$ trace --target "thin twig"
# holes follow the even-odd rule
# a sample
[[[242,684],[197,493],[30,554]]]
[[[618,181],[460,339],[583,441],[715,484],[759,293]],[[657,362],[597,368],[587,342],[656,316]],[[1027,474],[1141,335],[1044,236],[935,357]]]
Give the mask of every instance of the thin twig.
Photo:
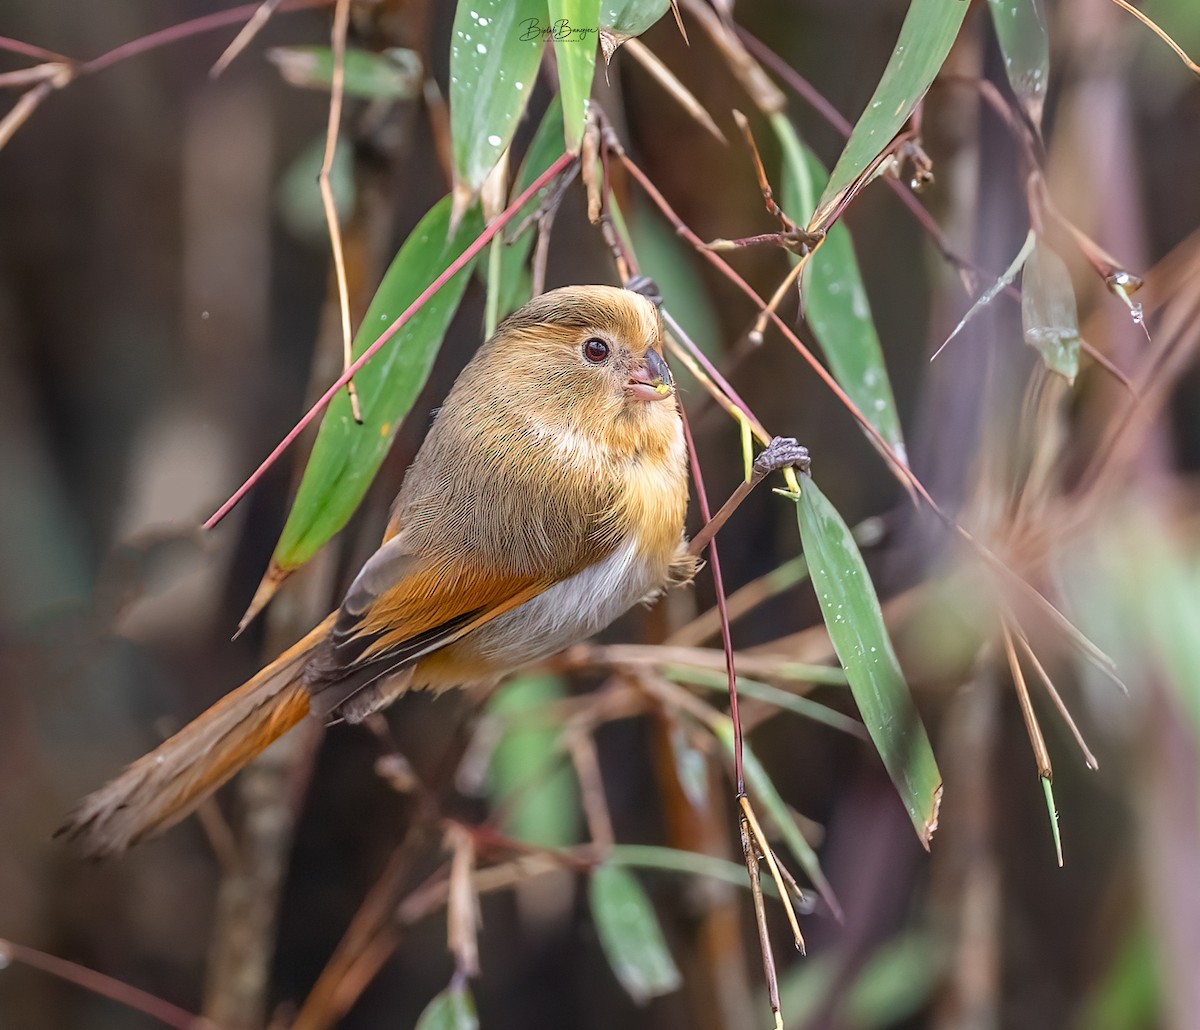
[[[243,22],[252,17],[260,7],[259,2],[219,11],[177,24],[127,42],[81,64],[79,70],[81,75],[99,72],[130,58],[160,47],[172,44],[183,39]],[[327,7],[334,0],[284,0],[279,6],[280,11],[291,11]]]
[[[24,93],[0,123],[0,149],[4,146],[15,132],[23,125],[42,102],[55,90],[61,89],[79,77],[101,71],[133,56],[206,32],[241,22],[253,16],[259,5],[250,4],[197,18],[127,42],[86,62],[80,62],[7,37],[0,37],[0,48],[47,59],[60,67]],[[290,10],[324,6],[332,0],[286,0],[281,6]]]
[[[210,69],[209,76],[214,79],[220,76],[223,72],[254,38],[265,25],[282,0],[263,0],[259,7],[238,33],[220,57]]]
[[[0,939],[0,957],[19,962],[138,1011],[178,1030],[201,1030],[206,1027],[216,1030],[204,1019],[131,985],[73,962],[6,939]]]
[[[1146,15],[1125,0],[1111,0],[1116,4],[1140,21],[1172,49],[1190,71],[1200,77],[1200,66],[1190,58],[1182,48],[1165,31]]]
[[[791,899],[787,883],[782,876],[779,863],[760,825],[748,798],[744,795],[738,798],[742,813],[775,881],[784,905],[797,949],[804,955],[805,943]]]
[[[615,844],[615,835],[607,801],[595,744],[588,730],[582,726],[566,728],[564,739],[573,761],[580,786],[583,808],[592,842],[600,849],[606,851]]]
[[[448,948],[455,959],[455,975],[463,980],[478,975],[480,971],[478,948],[479,905],[473,882],[476,866],[475,843],[469,828],[457,823],[451,823],[446,830],[445,846],[453,852],[448,881],[447,914]]]
[[[318,179],[324,212],[329,234],[338,292],[343,342],[343,372],[353,361],[351,315],[343,245],[340,227],[332,185],[331,174],[337,145],[344,95],[345,69],[345,53],[349,14],[349,0],[337,0],[331,34],[333,64],[331,90],[324,154]],[[361,425],[363,421],[358,395],[352,379],[348,379],[346,384],[353,420]]]
[[[783,1025],[778,985],[778,978],[766,920],[766,913],[760,876],[757,850],[751,835],[748,822],[743,813],[739,821],[740,833],[744,858],[750,882],[760,949],[768,991],[768,999],[773,1013],[776,1030],[782,1030]]]
[[[669,665],[705,670],[716,670],[724,667],[724,653],[716,648],[638,644],[579,645],[565,653],[567,660],[575,665],[619,666],[624,665],[659,667]],[[845,673],[837,667],[798,662],[790,657],[736,652],[735,657],[742,672],[749,676],[763,679],[842,686],[846,684]]]
[[[725,608],[725,596],[716,539],[712,539],[708,546],[708,554],[718,606],[721,616],[722,641],[729,686],[730,708],[729,716],[732,724],[735,788],[737,796],[744,796],[745,788],[741,723],[737,689],[737,678],[729,620]],[[693,478],[702,519],[707,523],[712,517],[704,484],[702,472],[688,421],[680,408],[682,421]]]
[[[1027,685],[1013,644],[1013,634],[1006,621],[1003,625],[1003,637],[1006,654],[1012,675],[1021,711],[1031,743],[1040,777],[1052,780],[1053,774],[1050,756],[1034,710]]]
[[[69,74],[66,79],[46,78],[38,82],[21,95],[14,105],[0,122],[0,150],[4,147],[15,133],[50,95],[69,79]],[[63,66],[63,73],[69,73],[69,66]]]
[[[1022,648],[1066,724],[1069,728],[1084,756],[1086,765],[1091,769],[1095,770],[1099,768],[1099,762],[1091,751],[1073,717],[1050,677],[1035,653],[1024,631],[1018,626],[1015,630],[1017,640],[1021,643]]]
[[[30,43],[5,36],[0,36],[0,49],[41,61],[59,63],[70,63],[70,59],[60,54]]]

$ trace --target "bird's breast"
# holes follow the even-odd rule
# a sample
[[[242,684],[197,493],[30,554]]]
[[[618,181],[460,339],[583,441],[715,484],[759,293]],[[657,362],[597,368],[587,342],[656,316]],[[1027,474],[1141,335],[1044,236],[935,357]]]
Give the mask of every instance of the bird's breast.
[[[587,516],[601,526],[619,529],[615,544],[596,560],[547,588],[544,592],[479,627],[460,640],[422,660],[413,684],[439,688],[495,679],[523,665],[545,658],[604,628],[632,606],[654,595],[677,576],[687,505],[686,447],[677,415],[668,431],[620,460],[600,441],[556,433],[553,438],[560,461],[567,449],[575,460],[562,471],[566,477],[601,477],[612,486],[605,510],[592,509]],[[545,510],[561,518],[561,506],[523,504],[516,524],[523,535],[547,535],[536,513]],[[593,462],[578,460],[593,457],[593,448],[600,459]]]

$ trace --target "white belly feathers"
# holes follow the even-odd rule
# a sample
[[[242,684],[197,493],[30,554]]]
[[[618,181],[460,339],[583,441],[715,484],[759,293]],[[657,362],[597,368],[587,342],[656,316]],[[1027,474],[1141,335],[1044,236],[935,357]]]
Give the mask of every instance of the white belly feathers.
[[[513,668],[548,656],[608,625],[625,611],[651,594],[663,584],[664,569],[647,564],[635,538],[630,538],[606,558],[556,585],[512,611],[498,617],[471,635],[472,650],[500,664]]]

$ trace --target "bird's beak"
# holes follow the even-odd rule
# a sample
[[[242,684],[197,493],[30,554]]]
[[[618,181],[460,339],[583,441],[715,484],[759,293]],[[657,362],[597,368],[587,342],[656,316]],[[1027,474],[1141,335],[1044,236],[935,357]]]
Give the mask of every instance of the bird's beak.
[[[674,393],[674,386],[670,371],[664,359],[658,351],[652,348],[647,350],[643,364],[634,371],[627,386],[627,392],[632,396],[645,401],[665,399]]]

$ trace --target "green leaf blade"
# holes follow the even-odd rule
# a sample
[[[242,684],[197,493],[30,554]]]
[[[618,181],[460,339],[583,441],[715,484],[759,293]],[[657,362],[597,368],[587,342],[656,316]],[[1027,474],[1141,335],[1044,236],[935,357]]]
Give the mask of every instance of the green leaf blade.
[[[478,1030],[480,1026],[472,996],[465,987],[451,987],[439,993],[422,1012],[416,1025],[416,1030]]]
[[[542,31],[547,19],[546,0],[461,0],[456,10],[451,45],[450,116],[456,183],[470,194],[477,192],[511,141],[532,89],[543,49]]]
[[[856,124],[820,198],[813,224],[820,226],[852,184],[883,151],[906,121],[944,63],[970,5],[962,0],[912,0],[895,47],[874,94]]]
[[[1049,74],[1049,46],[1047,30],[1038,0],[989,0],[991,15],[1004,60],[1007,77],[1015,95],[1025,108],[1035,126],[1041,125]]]
[[[589,886],[589,902],[604,952],[616,977],[635,1002],[643,1004],[654,998],[677,990],[682,984],[682,977],[668,949],[652,905],[636,878],[625,869],[613,864],[599,865],[593,872]]]
[[[646,31],[666,13],[670,6],[670,0],[604,0],[600,6],[599,23],[601,28],[623,38],[640,35]]]
[[[1076,300],[1069,270],[1060,257],[1039,239],[1025,262],[1022,277],[1022,322],[1025,342],[1040,352],[1046,368],[1073,383],[1079,371],[1080,338]]]
[[[581,819],[579,798],[573,772],[563,761],[559,729],[547,723],[528,724],[524,717],[534,715],[568,696],[565,682],[558,676],[529,676],[513,679],[498,691],[488,706],[488,715],[507,723],[493,753],[489,769],[488,786],[493,806],[502,812],[501,825],[507,836],[536,846],[558,848],[577,843]]]
[[[578,151],[581,145],[584,125],[596,61],[600,0],[548,0],[548,10],[551,24],[555,31],[554,45],[562,104],[566,145],[572,151]]]
[[[272,559],[273,567],[286,571],[299,567],[344,526],[361,501],[389,449],[400,424],[423,387],[454,312],[458,306],[470,274],[469,262],[403,326],[381,351],[357,373],[354,380],[360,399],[364,424],[354,423],[346,390],[339,391],[326,411],[294,502]],[[447,197],[434,206],[413,231],[389,267],[354,339],[353,352],[357,357],[380,336],[482,231],[482,217],[477,207],[470,208],[450,236],[451,198]]]
[[[844,668],[864,722],[924,846],[928,848],[937,823],[942,788],[941,777],[925,730],[914,705],[885,627],[879,602],[865,565],[848,527],[810,478],[805,478],[797,507],[800,532],[812,579],[833,646]]]
[[[531,222],[517,237],[504,232],[491,243],[492,254],[488,269],[488,292],[486,335],[490,336],[500,321],[530,299],[532,289],[529,261],[535,238],[535,229]],[[511,192],[511,200],[520,195],[566,151],[561,97],[556,95],[551,101],[530,143],[516,176]],[[518,227],[536,212],[542,198],[538,194],[513,215],[510,225]]]
[[[343,68],[343,89],[346,96],[378,100],[406,100],[415,98],[420,92],[423,70],[421,62],[415,52],[402,48],[390,48],[378,53],[349,47],[345,53]],[[273,47],[266,55],[276,65],[285,81],[297,87],[327,90],[332,87],[334,66],[332,48],[320,46]]]
[[[805,317],[837,381],[874,428],[902,459],[907,455],[893,392],[849,230],[839,222],[831,226],[823,243],[811,257],[804,276]],[[805,217],[812,209],[815,184],[825,181],[828,175],[817,157],[801,142],[787,116],[777,115],[771,119],[783,153],[782,197],[784,208],[796,218]]]

